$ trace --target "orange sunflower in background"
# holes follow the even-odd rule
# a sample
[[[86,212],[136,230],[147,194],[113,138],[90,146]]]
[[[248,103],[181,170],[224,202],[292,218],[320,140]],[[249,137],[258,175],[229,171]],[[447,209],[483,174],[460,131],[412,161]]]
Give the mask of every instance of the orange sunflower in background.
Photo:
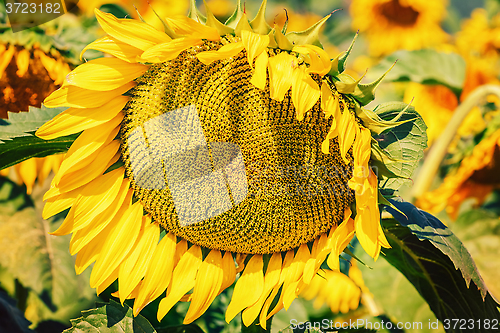
[[[70,71],[70,63],[51,42],[50,38],[52,26],[47,25],[33,29],[13,33],[8,26],[0,26],[0,118],[8,119],[8,112],[27,112],[30,106],[40,107],[43,100],[53,91],[62,85],[65,77]],[[62,155],[55,155],[42,158],[34,158],[26,160],[10,168],[1,170],[0,175],[8,176],[13,168],[13,176],[20,184],[24,183],[27,188],[27,194],[31,193],[36,181],[41,185],[52,170],[56,172],[62,160]],[[62,24],[60,29],[65,29]]]
[[[499,131],[493,131],[476,145],[470,154],[461,161],[458,169],[447,175],[441,185],[436,189],[423,195],[417,202],[420,207],[431,212],[436,213],[446,208],[447,212],[453,219],[457,218],[462,202],[469,198],[475,198],[476,204],[481,205],[492,191],[500,186],[496,178],[498,167],[498,145]],[[500,45],[498,34],[500,30],[500,13],[489,19],[485,9],[475,9],[471,17],[463,22],[461,31],[457,32],[456,48],[466,61],[466,76],[463,89],[459,99],[450,97],[454,94],[444,87],[438,89],[448,90],[448,100],[454,100],[446,108],[446,112],[442,112],[447,123],[459,101],[463,102],[471,92],[485,84],[493,84],[498,85]],[[489,121],[497,114],[500,103],[497,96],[489,95],[485,101],[494,106],[494,110],[483,111],[480,106],[475,106],[471,111],[458,130],[458,137],[465,137],[478,134],[487,129]],[[443,126],[436,125],[434,139],[442,132]],[[426,98],[430,108],[434,105],[432,99]],[[455,153],[453,146],[448,152]],[[428,128],[433,129],[431,121]],[[426,119],[425,113],[421,115]],[[421,88],[429,90],[433,88]],[[416,104],[420,103],[416,100]]]
[[[449,37],[442,29],[440,25],[446,14],[447,0],[428,1],[424,0],[352,0],[350,8],[352,19],[352,27],[366,37],[369,44],[369,51],[372,56],[380,56],[388,54],[400,49],[415,50],[438,45],[446,41]]]
[[[356,233],[361,246],[376,260],[382,247],[390,247],[380,225],[377,177],[369,166],[373,143],[370,128],[395,127],[396,123],[381,120],[374,112],[361,107],[373,98],[373,89],[379,84],[363,85],[341,72],[345,58],[342,54],[332,61],[319,42],[317,32],[328,16],[306,31],[286,33],[267,25],[264,17],[266,5],[264,0],[257,15],[250,21],[240,5],[224,25],[208,9],[206,18],[200,17],[194,7],[190,18],[183,16],[165,18],[165,33],[139,20],[119,19],[96,9],[97,20],[107,35],[88,45],[86,49],[100,50],[113,56],[88,61],[68,74],[62,87],[44,100],[47,107],[71,107],[37,130],[37,136],[48,139],[84,131],[71,146],[45,197],[44,219],[70,208],[68,215],[55,235],[72,234],[70,252],[76,255],[76,269],[79,274],[93,263],[90,284],[100,293],[118,278],[119,300],[134,298],[134,314],[138,314],[149,302],[162,296],[158,311],[160,321],[179,300],[191,302],[184,323],[192,322],[204,313],[218,294],[233,284],[239,273],[226,314],[228,323],[241,311],[243,323],[247,326],[257,321],[265,328],[267,319],[290,304],[313,279],[325,259],[331,269],[338,271],[340,255]]]

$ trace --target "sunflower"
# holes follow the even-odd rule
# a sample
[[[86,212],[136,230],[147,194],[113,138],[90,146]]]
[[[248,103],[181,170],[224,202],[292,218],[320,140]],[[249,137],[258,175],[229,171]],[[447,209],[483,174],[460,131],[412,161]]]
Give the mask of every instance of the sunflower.
[[[122,0],[86,0],[84,1],[78,1],[77,5],[82,13],[86,15],[93,15],[95,8],[99,8],[104,5],[114,4],[120,6],[128,13],[133,14],[140,13],[141,18],[157,28],[162,27],[162,24],[158,17],[176,15],[185,13],[189,7],[189,0],[158,0],[144,1]]]
[[[358,308],[359,303],[361,296],[361,289],[352,278],[338,271],[328,270],[323,270],[314,276],[310,284],[306,286],[301,292],[300,296],[308,300],[314,300],[313,305],[314,309],[319,309],[326,303],[333,313],[345,313]],[[349,270],[349,275],[361,275],[355,264]]]
[[[56,43],[51,36],[51,29],[67,30],[67,22],[54,23],[14,33],[0,21],[0,118],[8,119],[8,112],[27,112],[30,106],[40,107],[43,100],[53,91],[61,86],[66,75],[71,71],[70,67],[73,63],[69,56],[68,47],[69,43],[60,36]],[[42,158],[32,158],[17,164],[13,167],[1,170],[0,175],[5,176],[11,175],[19,184],[26,184],[27,192],[30,195],[35,183],[42,184],[52,170],[56,172],[62,160],[62,156],[55,155]],[[65,53],[65,57],[60,53]]]
[[[447,175],[440,186],[432,192],[427,192],[418,199],[417,205],[427,211],[436,213],[446,208],[446,212],[455,220],[458,215],[460,207],[463,201],[469,198],[474,198],[477,204],[481,205],[489,194],[495,189],[500,188],[500,180],[498,174],[498,169],[500,165],[500,130],[496,130],[493,134],[482,140],[473,148],[472,153],[461,161],[460,165],[456,171]]]
[[[488,14],[486,10],[482,8],[476,8],[472,13],[470,18],[464,21],[462,24],[461,30],[457,33],[457,45],[459,49],[467,53],[471,53],[477,56],[481,56],[486,57],[492,55],[498,56],[500,49],[500,39],[498,36],[500,32],[500,14],[497,14],[490,19],[488,19]]]
[[[353,19],[352,26],[357,30],[366,35],[369,45],[369,51],[374,56],[379,56],[393,52],[399,49],[414,50],[437,45],[447,40],[448,36],[441,28],[440,24],[446,13],[446,0],[427,1],[423,0],[353,0],[350,7],[350,12]]]
[[[318,42],[318,31],[328,16],[304,32],[289,32],[269,27],[264,18],[266,4],[264,0],[256,17],[249,21],[239,2],[235,12],[224,25],[207,9],[207,18],[200,16],[194,6],[191,15],[166,18],[164,33],[141,21],[120,18],[95,10],[97,20],[107,35],[85,47],[105,52],[113,56],[88,61],[68,74],[62,87],[44,100],[46,107],[71,107],[40,128],[36,134],[45,140],[83,131],[73,143],[45,196],[44,219],[69,208],[68,216],[54,235],[72,234],[70,252],[76,255],[76,272],[81,273],[95,261],[89,283],[100,293],[118,278],[119,300],[135,298],[133,310],[136,315],[150,302],[163,295],[157,311],[160,321],[178,301],[191,301],[184,323],[190,323],[204,313],[216,296],[233,283],[239,273],[225,317],[228,322],[241,312],[245,326],[257,321],[265,328],[267,320],[283,307],[287,309],[303,288],[310,283],[325,259],[331,269],[338,270],[340,254],[356,233],[360,245],[376,260],[382,247],[389,247],[380,225],[377,177],[370,167],[371,148],[374,143],[369,127],[386,128],[397,126],[397,122],[383,120],[363,106],[374,98],[373,91],[381,80],[365,85],[341,72],[348,52],[331,60]]]

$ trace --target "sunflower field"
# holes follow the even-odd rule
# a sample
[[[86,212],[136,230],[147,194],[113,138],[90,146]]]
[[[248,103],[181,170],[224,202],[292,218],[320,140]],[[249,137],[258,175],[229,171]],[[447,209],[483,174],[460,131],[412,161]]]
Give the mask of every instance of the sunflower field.
[[[320,0],[4,0],[0,7],[0,333],[105,332],[143,333],[318,332],[500,332],[500,0]]]

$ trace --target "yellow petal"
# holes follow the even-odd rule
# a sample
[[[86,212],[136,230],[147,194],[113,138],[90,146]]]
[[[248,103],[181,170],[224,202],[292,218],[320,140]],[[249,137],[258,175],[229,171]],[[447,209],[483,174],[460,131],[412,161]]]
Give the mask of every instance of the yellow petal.
[[[119,268],[117,267],[108,277],[108,278],[94,288],[96,288],[96,294],[99,295],[115,281],[118,279],[119,273]]]
[[[75,264],[75,268],[76,274],[80,274],[91,264],[98,258],[100,254],[105,242],[108,238],[110,234],[116,226],[114,225],[108,225],[108,227],[104,229],[98,234],[84,247],[79,251],[76,257]]]
[[[341,155],[344,160],[347,165],[349,162],[346,157],[347,153],[351,147],[354,141],[358,127],[356,123],[353,115],[352,115],[347,107],[344,107],[344,110],[340,118],[337,122],[339,136],[338,134]]]
[[[5,51],[0,54],[0,78],[2,77],[5,70],[11,61],[13,56],[14,56],[16,49],[15,45],[10,44],[9,48]]]
[[[230,252],[225,252],[225,253],[222,259],[223,279],[221,287],[219,290],[219,294],[234,283],[236,276],[236,271],[235,262]]]
[[[48,140],[80,132],[87,129],[103,124],[110,121],[117,116],[129,100],[129,97],[123,96],[118,96],[102,106],[95,108],[79,109],[81,108],[71,108],[61,113],[38,129],[36,135],[44,140]]]
[[[49,108],[62,107],[62,106],[80,108],[95,108],[103,105],[115,98],[125,93],[137,84],[134,82],[130,82],[116,89],[97,93],[95,91],[73,86],[64,86],[55,91],[44,100],[44,105]]]
[[[70,253],[73,255],[78,252],[100,233],[110,224],[116,224],[124,213],[131,205],[132,196],[133,192],[130,188],[130,180],[124,179],[118,195],[107,209],[103,213],[93,220],[92,220],[88,226],[76,231],[72,236],[70,243]]]
[[[202,252],[200,247],[196,245],[192,245],[190,249],[183,255],[173,272],[171,283],[167,291],[167,296],[160,301],[157,316],[159,322],[181,298],[190,290],[195,286],[195,283],[197,272],[202,262]]]
[[[270,87],[270,96],[271,98],[280,102],[283,101],[285,95],[288,91],[292,85],[292,81],[293,71],[298,61],[296,58],[285,52],[283,52],[275,56],[269,58],[269,65]]]
[[[310,73],[316,73],[323,76],[329,73],[331,68],[331,63],[330,58],[326,52],[326,51],[319,47],[314,45],[299,45],[301,46],[296,46],[291,50],[308,56],[308,61],[310,65],[305,72]]]
[[[263,291],[264,286],[263,263],[262,255],[253,255],[251,259],[248,262],[242,274],[236,283],[233,293],[231,301],[227,308],[225,318],[228,323],[242,310],[256,303],[259,299]]]
[[[17,77],[21,77],[27,72],[29,64],[30,57],[30,53],[27,49],[23,49],[17,53],[16,58],[16,64],[18,69],[16,73]]]
[[[263,292],[260,297],[258,301],[254,304],[248,307],[244,310],[242,314],[242,318],[244,325],[248,327],[249,325],[253,323],[259,314],[265,301],[275,286],[278,284],[280,276],[282,262],[281,253],[277,252],[270,257],[264,278],[264,287]]]
[[[166,43],[159,44],[149,49],[142,54],[141,59],[145,61],[150,62],[156,63],[168,61],[176,58],[180,53],[189,48],[198,45],[200,45],[204,42],[199,38],[183,37],[185,38],[178,38]]]
[[[111,36],[105,36],[88,45],[84,48],[80,54],[80,59],[81,59],[86,50],[90,49],[100,51],[112,55],[117,58],[130,63],[136,63],[138,58],[143,52],[143,50],[123,42]]]
[[[160,232],[159,226],[155,223],[151,223],[151,218],[144,215],[142,219],[143,224],[138,238],[134,247],[126,258],[121,264],[119,270],[119,282],[120,300],[122,304],[130,295],[144,276],[149,265],[159,240]]]
[[[66,154],[64,159],[58,172],[54,178],[52,183],[58,185],[62,178],[67,174],[86,167],[95,160],[103,149],[112,142],[118,133],[120,124],[124,114],[118,114],[109,122],[85,131],[75,140]],[[44,196],[44,200],[49,199],[48,195]],[[95,165],[92,167],[101,167],[96,165]]]
[[[297,251],[295,257],[288,270],[283,285],[283,290],[282,292],[284,301],[283,304],[286,310],[290,306],[292,301],[296,296],[296,290],[298,281],[302,276],[306,262],[310,257],[310,253],[307,244],[302,244]],[[285,300],[285,295],[287,297]],[[290,296],[293,295],[293,297]]]
[[[119,159],[120,155],[118,151],[120,147],[120,143],[118,140],[114,140],[99,150],[98,149],[95,159],[92,160],[92,166],[87,168],[80,169],[73,172],[69,172],[63,175],[60,181],[57,185],[61,193],[68,192],[85,185],[89,183],[101,175],[108,167]]]
[[[31,194],[32,189],[37,177],[36,159],[31,158],[30,159],[23,161],[17,165],[15,169],[17,174],[21,181],[21,185],[23,182],[27,188],[27,194]]]
[[[190,36],[207,40],[216,41],[221,40],[218,32],[216,28],[206,26],[194,20],[183,15],[179,15],[171,18],[166,18],[167,23],[172,29],[176,34],[183,36]]]
[[[318,270],[321,264],[324,260],[328,252],[327,241],[327,236],[325,232],[319,238],[315,240],[313,245],[313,249],[311,253],[311,257],[306,263],[304,269],[303,280],[305,284],[309,284]]]
[[[107,238],[104,244],[100,255],[97,259],[92,271],[90,279],[90,284],[93,288],[97,285],[101,284],[120,264],[127,256],[132,248],[139,234],[143,211],[142,203],[137,202],[127,209],[116,225],[116,227]]]
[[[325,114],[325,118],[329,119],[328,118],[333,115],[340,114],[339,98],[335,97],[334,97],[328,84],[324,81],[322,82],[321,91],[321,108],[322,110]]]
[[[262,90],[264,90],[266,86],[267,78],[268,55],[267,52],[262,52],[257,57],[255,63],[255,70],[250,82],[252,84],[256,87]]]
[[[354,236],[354,221],[351,217],[346,217],[342,223],[337,227],[333,234],[332,239],[334,243],[332,247],[332,250],[327,260],[328,267],[333,270],[339,270],[339,256],[352,239]]]
[[[137,78],[146,72],[149,68],[149,66],[138,64],[132,64],[122,60],[114,58],[98,58],[85,63],[79,66],[67,75],[63,86],[76,86],[85,89],[97,91],[108,91],[119,88]]]
[[[215,61],[229,58],[234,56],[240,52],[244,49],[243,42],[235,42],[237,43],[232,43],[222,46],[219,50],[215,51],[207,51],[201,52],[196,55],[197,57],[203,64],[208,65]]]
[[[296,112],[297,120],[302,121],[306,112],[310,110],[316,103],[320,97],[320,91],[319,87],[316,82],[312,79],[310,75],[306,73],[302,67],[299,67],[294,70],[293,74],[292,85],[292,99]]]
[[[261,35],[244,29],[241,33],[241,40],[247,52],[247,56],[248,62],[251,68],[253,68],[253,60],[263,52],[267,52],[267,47],[269,44],[269,35]]]
[[[108,208],[114,199],[118,194],[123,182],[124,169],[116,169],[97,178],[85,186],[75,201],[71,210],[72,219],[66,219],[62,225],[55,231],[50,234],[54,235],[64,235],[81,229],[86,226],[95,218]]]
[[[149,303],[161,295],[167,288],[170,283],[173,269],[174,269],[174,254],[176,251],[176,235],[169,233],[165,236],[164,236],[156,248],[140,288],[134,304],[134,315],[136,315]]]
[[[63,211],[71,207],[73,204],[76,198],[81,192],[84,188],[79,188],[72,191],[61,194],[52,198],[48,199],[43,208],[42,217],[45,219],[47,219],[54,215]]]
[[[129,45],[131,45],[144,51],[153,46],[160,43],[166,42],[172,39],[164,33],[157,30],[148,24],[137,20],[129,19],[118,19],[111,14],[105,13],[97,9],[95,9],[96,18],[105,32],[120,41]]]
[[[191,299],[191,304],[183,322],[184,325],[191,323],[204,313],[218,294],[222,284],[223,280],[222,255],[219,250],[211,250],[210,252],[200,266],[197,276]]]

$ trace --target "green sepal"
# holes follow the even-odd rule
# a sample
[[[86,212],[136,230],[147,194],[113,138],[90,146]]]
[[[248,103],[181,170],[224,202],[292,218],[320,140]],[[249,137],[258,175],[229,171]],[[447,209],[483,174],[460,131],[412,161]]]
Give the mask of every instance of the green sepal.
[[[250,23],[254,32],[259,34],[262,35],[267,35],[272,29],[266,21],[265,17],[265,13],[267,5],[267,0],[263,0],[256,16]]]
[[[357,32],[354,37],[347,51],[340,56],[338,62],[338,72],[341,73],[345,70],[345,64],[350,53],[358,36],[358,32]]]
[[[395,210],[407,218],[409,218],[404,213],[390,202],[379,190],[378,193],[378,200],[379,204],[381,204],[385,206],[387,206]],[[386,213],[390,214],[389,212]],[[392,213],[391,216],[392,218]]]
[[[206,21],[205,25],[211,27],[215,28],[218,32],[220,36],[223,36],[234,33],[234,29],[231,28],[225,25],[218,20],[213,14],[209,8],[205,0],[203,0],[205,6],[206,12]]]
[[[190,0],[190,7],[188,15],[188,17],[200,23],[204,23],[203,24],[206,22],[206,18],[199,10],[196,5],[196,0]]]
[[[276,38],[274,38],[274,29],[271,29],[267,35],[269,36],[269,43],[268,47],[272,48],[273,49],[277,49],[278,47],[278,43],[276,42]]]
[[[162,23],[163,25],[165,34],[166,34],[173,39],[181,37],[179,36],[173,31],[165,20],[161,18],[159,14],[150,6],[153,12]]]
[[[340,81],[333,82],[338,91],[339,92],[343,94],[354,94],[359,83],[363,78],[366,74],[366,71],[365,74],[362,76],[357,80],[356,80],[349,75],[347,74],[340,74],[335,77]]]
[[[293,47],[293,45],[288,39],[280,30],[276,25],[275,25],[272,31],[274,36],[274,38],[279,49],[291,51]]]
[[[339,63],[339,59],[343,54],[344,53],[340,53],[332,60],[331,61],[331,68],[329,73],[328,74],[328,75],[333,76],[337,76],[340,74],[338,69]]]
[[[244,13],[244,12],[242,9],[242,7],[241,0],[237,0],[237,5],[235,10],[231,16],[229,17],[225,23],[225,25],[231,28],[235,29],[240,20]]]
[[[369,267],[367,268],[371,268],[371,267],[367,265],[350,250],[346,247],[343,252],[350,256],[354,259],[360,263],[364,266]]]
[[[138,16],[140,21],[144,23],[147,23],[140,13],[136,6],[133,3],[134,10],[135,8],[136,13]],[[159,19],[158,15],[157,16]]]
[[[391,70],[395,66],[396,62],[382,75],[376,80],[368,84],[360,84],[356,87],[354,93],[351,95],[363,105],[367,105],[367,104],[375,99],[375,91],[380,83],[384,78]]]
[[[379,135],[383,132],[388,129],[393,128],[407,122],[414,120],[415,119],[409,119],[402,121],[398,121],[401,117],[406,111],[409,105],[404,109],[396,116],[391,120],[384,120],[379,117],[374,111],[360,107],[355,109],[357,117],[362,121],[364,126],[368,128],[373,133]]]
[[[314,45],[322,48],[322,45],[319,40],[320,30],[327,20],[330,18],[331,14],[329,14],[319,21],[307,29],[303,31],[299,32],[291,32],[285,35],[293,44],[298,45]]]
[[[236,36],[241,37],[241,32],[245,30],[248,31],[252,31],[252,27],[251,27],[247,17],[245,13],[241,16],[241,17],[236,27],[234,28],[234,32]]]

